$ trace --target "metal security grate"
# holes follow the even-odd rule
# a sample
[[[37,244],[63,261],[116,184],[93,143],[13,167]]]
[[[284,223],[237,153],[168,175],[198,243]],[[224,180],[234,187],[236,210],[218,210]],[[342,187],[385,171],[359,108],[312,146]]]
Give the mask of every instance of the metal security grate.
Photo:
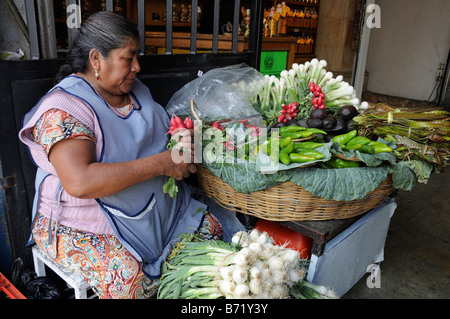
[[[29,39],[32,59],[57,58],[55,25],[53,7],[53,0],[41,0],[37,2],[33,0],[25,0]],[[250,35],[248,39],[248,52],[260,52],[262,37],[263,0],[250,0],[251,17],[250,24]],[[68,10],[75,8],[80,7],[83,0],[66,0],[67,12],[71,20],[67,22],[68,43],[70,49],[70,45],[77,34],[77,28],[69,24],[75,22],[81,23],[81,13]],[[211,52],[215,54],[219,53],[219,11],[221,1],[234,1],[232,0],[208,0],[214,2],[212,40],[212,45]],[[190,53],[196,55],[197,51],[198,0],[191,0],[192,15],[190,33]],[[156,0],[137,0],[137,22],[138,26],[141,31],[140,39],[141,43],[145,43],[146,16],[146,6]],[[173,22],[171,18],[167,18],[165,28],[165,50],[166,54],[173,54]],[[239,26],[241,1],[235,0],[233,10],[233,26]],[[239,28],[234,27],[232,31],[231,49],[231,53],[238,53],[238,34]],[[166,0],[166,17],[172,17],[173,0]],[[114,6],[113,0],[103,0],[104,9],[108,11],[113,11]],[[145,45],[141,45],[141,55],[145,55]],[[255,57],[255,65],[259,65],[259,57]]]

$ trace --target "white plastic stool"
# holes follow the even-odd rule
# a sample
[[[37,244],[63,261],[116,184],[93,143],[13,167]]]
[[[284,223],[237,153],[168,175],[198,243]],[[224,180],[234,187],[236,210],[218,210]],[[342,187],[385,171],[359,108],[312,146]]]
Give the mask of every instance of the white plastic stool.
[[[45,276],[46,274],[45,266],[49,267],[53,271],[61,278],[67,283],[67,285],[74,289],[75,299],[88,299],[87,293],[91,288],[89,284],[80,276],[76,274],[67,271],[54,261],[49,258],[36,244],[32,248],[32,252],[33,256],[35,272],[38,276]]]

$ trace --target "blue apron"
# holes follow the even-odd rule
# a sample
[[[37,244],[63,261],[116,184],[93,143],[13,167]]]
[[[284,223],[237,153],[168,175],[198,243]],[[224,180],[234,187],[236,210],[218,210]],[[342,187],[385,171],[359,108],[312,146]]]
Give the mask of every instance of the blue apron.
[[[199,209],[208,210],[206,205],[193,199],[188,184],[176,182],[179,189],[174,200],[167,194],[163,194],[163,186],[168,180],[168,176],[157,176],[110,196],[95,199],[115,234],[121,242],[143,265],[143,272],[151,278],[158,278],[161,274],[161,265],[169,254],[173,243],[179,240],[178,235],[187,232],[192,232],[198,229],[204,216]],[[103,146],[99,161],[104,163],[123,162],[157,154],[166,150],[167,140],[166,136],[169,119],[164,109],[152,99],[149,89],[140,81],[136,79],[131,93],[138,105],[126,118],[119,117],[110,110],[107,104],[86,81],[74,75],[65,78],[51,90],[60,89],[85,101],[94,111],[101,128],[103,139]],[[42,182],[48,174],[38,168],[35,185],[37,191]],[[24,117],[25,123],[34,114],[40,102]],[[34,218],[38,204],[38,199],[34,198],[33,213]],[[55,192],[55,198],[59,198],[62,188],[60,184]],[[59,202],[56,215],[58,219]]]

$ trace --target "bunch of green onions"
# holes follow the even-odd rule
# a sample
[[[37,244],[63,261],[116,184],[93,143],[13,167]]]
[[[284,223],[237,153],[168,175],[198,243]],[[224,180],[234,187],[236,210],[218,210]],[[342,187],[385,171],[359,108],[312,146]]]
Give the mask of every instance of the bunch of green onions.
[[[269,124],[273,124],[278,117],[281,110],[281,105],[297,102],[299,106],[298,118],[304,119],[308,118],[312,109],[312,100],[313,96],[308,87],[311,81],[323,88],[321,92],[326,93],[325,104],[329,109],[338,110],[345,105],[354,105],[358,110],[363,110],[369,105],[365,102],[361,103],[357,97],[354,89],[350,84],[343,80],[343,76],[340,75],[334,78],[333,73],[326,71],[327,61],[314,58],[310,61],[300,64],[294,63],[291,69],[282,71],[279,77],[266,75],[262,80],[263,83],[262,88],[253,99],[252,105],[258,105],[255,101],[259,101],[259,106],[256,110],[264,115]]]
[[[374,105],[358,116],[353,119],[358,127],[360,135],[369,135],[374,134],[387,140],[394,141],[398,146],[396,151],[396,155],[399,160],[404,160],[417,159],[424,160],[436,166],[441,170],[448,165],[450,158],[450,113],[440,108],[396,108],[380,103],[379,104]]]
[[[240,232],[234,235],[231,243],[226,243],[222,241],[210,241],[200,239],[194,235],[187,235],[174,249],[164,265],[162,271],[161,284],[158,294],[158,299],[216,299],[220,298],[235,299],[260,298],[264,299],[287,298],[291,297],[304,299],[309,298],[319,299],[326,298],[336,298],[333,292],[322,286],[313,285],[305,280],[306,269],[302,268],[299,252],[275,245],[267,233],[254,229],[250,232]]]

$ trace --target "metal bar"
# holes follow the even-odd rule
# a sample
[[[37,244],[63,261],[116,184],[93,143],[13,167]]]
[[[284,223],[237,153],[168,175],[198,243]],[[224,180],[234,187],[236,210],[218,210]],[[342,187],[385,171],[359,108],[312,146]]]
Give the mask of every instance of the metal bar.
[[[114,12],[113,11],[113,0],[106,0],[106,11]]]
[[[165,41],[166,46],[165,50],[166,54],[172,54],[172,47],[173,27],[173,1],[171,0],[166,0],[166,37]]]
[[[235,0],[234,11],[233,25],[232,34],[232,47],[231,52],[233,53],[237,53],[238,39],[239,26],[240,8],[240,0]]]
[[[441,89],[438,96],[438,105],[444,106],[448,107],[444,103],[446,102],[445,101],[448,97],[448,93],[447,93],[449,89],[448,86],[450,82],[450,51],[449,49],[449,54],[447,60],[445,68],[444,76],[443,76]]]
[[[40,58],[39,49],[38,35],[36,23],[36,17],[35,13],[34,0],[25,0],[26,18],[27,16],[28,29],[30,48],[31,59],[36,60]]]
[[[56,47],[56,34],[55,25],[53,4],[53,0],[40,0],[38,8],[38,21],[40,38],[41,48],[41,53],[43,58],[48,59],[57,58]]]
[[[145,45],[146,47],[145,38],[145,0],[138,0],[138,9],[137,7],[138,15],[138,27],[140,31],[140,54],[141,56],[145,54]]]
[[[368,27],[366,22],[365,16],[368,6],[375,4],[376,0],[367,0],[362,8],[363,12],[362,17],[362,27],[360,31],[360,38],[359,47],[356,56],[356,60],[352,78],[352,84],[354,87],[357,98],[361,99],[363,89],[365,73],[368,53],[371,33],[371,28]]]
[[[263,0],[252,0],[251,5],[250,33],[248,51],[252,53],[251,66],[259,71],[260,65],[262,41],[263,23],[262,24],[264,11],[263,8]]]
[[[214,4],[213,21],[213,36],[212,53],[217,53],[218,51],[218,42],[219,28],[219,24],[220,4],[220,0],[214,0]]]
[[[194,54],[196,53],[197,35],[198,12],[198,0],[192,0],[191,7],[191,32],[190,49],[190,53]]]
[[[29,41],[28,29],[27,28],[26,24],[23,19],[13,0],[8,0],[6,1],[13,15],[19,26],[27,41]]]

